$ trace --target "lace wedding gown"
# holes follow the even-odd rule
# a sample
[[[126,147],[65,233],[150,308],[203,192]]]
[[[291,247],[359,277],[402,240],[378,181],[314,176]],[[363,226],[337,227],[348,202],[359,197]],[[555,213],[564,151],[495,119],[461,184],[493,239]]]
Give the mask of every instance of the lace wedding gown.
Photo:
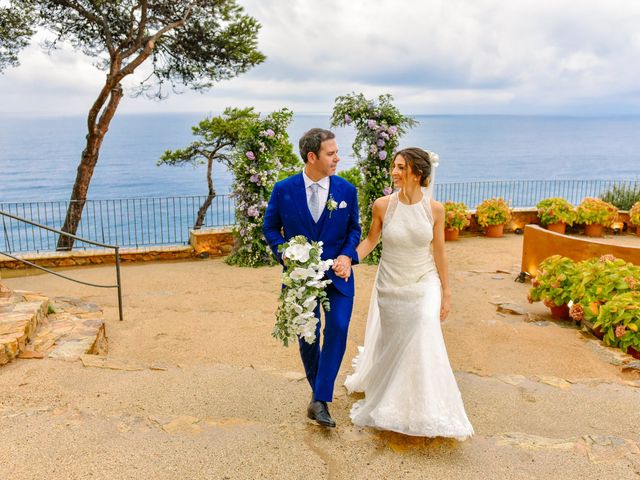
[[[423,200],[413,206],[399,202],[397,193],[393,193],[383,222],[382,237],[382,254],[370,303],[364,346],[354,361],[355,372],[347,378],[345,385],[350,392],[360,391],[365,393],[365,398],[353,405],[350,415],[354,424],[399,432],[408,435],[434,437],[452,437],[461,440],[473,435],[473,428],[466,415],[462,399],[450,365],[440,326],[441,285],[430,246],[433,236],[433,223],[427,190],[423,189]]]

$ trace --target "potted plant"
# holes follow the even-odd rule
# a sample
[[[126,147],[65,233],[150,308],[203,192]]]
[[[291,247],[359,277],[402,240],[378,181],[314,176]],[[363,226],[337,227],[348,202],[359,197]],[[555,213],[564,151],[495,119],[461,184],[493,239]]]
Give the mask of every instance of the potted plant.
[[[586,197],[577,208],[577,223],[585,223],[585,235],[592,237],[598,237],[602,236],[604,227],[611,225],[617,219],[618,209],[613,205],[598,198]]]
[[[575,208],[566,199],[559,197],[552,197],[540,201],[536,206],[541,224],[549,230],[563,234],[565,233],[566,225],[571,225],[574,223],[576,216]]]
[[[538,268],[538,272],[532,280],[532,287],[529,292],[528,299],[530,303],[537,301],[542,301],[550,309],[552,317],[558,319],[569,319],[569,310],[568,303],[573,300],[573,287],[576,282],[576,278],[578,274],[578,270],[574,261],[566,257],[558,255],[554,255],[541,262]]]
[[[444,203],[445,213],[445,240],[452,241],[458,239],[460,231],[470,224],[468,208],[464,203],[448,201]]]
[[[600,308],[598,316],[594,326],[600,328],[604,334],[603,341],[607,345],[620,348],[626,353],[640,359],[640,291],[633,290],[616,295]]]
[[[629,211],[630,220],[632,224],[636,226],[636,232],[639,237],[640,235],[640,200],[633,205]]]
[[[504,226],[511,217],[511,211],[507,202],[501,198],[491,198],[483,201],[476,209],[476,220],[479,225],[485,227],[485,235],[488,237],[501,237],[503,234]]]
[[[605,334],[596,323],[602,307],[615,296],[624,293],[635,290],[640,290],[640,267],[616,258],[612,255],[604,255],[599,258],[586,260],[578,263],[577,267],[579,272],[578,280],[572,288],[573,304],[570,310],[570,315],[574,320],[583,322],[586,327],[591,329],[596,336],[600,338]]]

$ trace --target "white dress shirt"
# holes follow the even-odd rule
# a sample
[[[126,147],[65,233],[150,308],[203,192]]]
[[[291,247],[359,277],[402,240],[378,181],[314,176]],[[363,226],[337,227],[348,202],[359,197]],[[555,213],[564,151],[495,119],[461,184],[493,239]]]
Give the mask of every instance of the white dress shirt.
[[[317,191],[318,198],[320,209],[320,215],[324,211],[328,198],[330,182],[330,178],[331,177],[327,176],[321,179],[317,182],[313,182],[306,174],[303,169],[303,176],[305,187],[306,196],[308,208],[312,192],[310,187],[313,183],[317,183],[319,187]]]

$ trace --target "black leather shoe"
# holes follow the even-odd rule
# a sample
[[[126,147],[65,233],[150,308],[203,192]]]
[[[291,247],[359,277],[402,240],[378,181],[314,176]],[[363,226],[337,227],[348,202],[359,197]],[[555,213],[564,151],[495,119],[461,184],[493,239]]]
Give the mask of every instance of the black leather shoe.
[[[323,426],[332,428],[336,427],[336,424],[331,417],[327,406],[326,402],[322,401],[311,401],[308,407],[307,414],[309,419],[315,420],[319,424]]]

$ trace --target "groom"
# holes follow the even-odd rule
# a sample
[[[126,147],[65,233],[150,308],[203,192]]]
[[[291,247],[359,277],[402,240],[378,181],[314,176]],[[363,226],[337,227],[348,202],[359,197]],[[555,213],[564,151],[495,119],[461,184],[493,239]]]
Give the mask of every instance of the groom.
[[[278,251],[278,246],[295,236],[302,235],[311,241],[323,241],[323,259],[334,259],[333,269],[327,272],[327,277],[332,280],[326,290],[331,310],[325,311],[324,339],[320,348],[320,320],[316,328],[316,341],[310,345],[303,339],[299,338],[299,348],[307,377],[312,389],[312,398],[307,411],[308,417],[327,427],[336,427],[326,404],[332,401],[335,380],[345,351],[348,327],[353,306],[354,280],[351,274],[351,265],[358,262],[356,247],[360,241],[361,231],[359,224],[356,188],[344,179],[334,175],[339,161],[338,149],[334,133],[317,127],[305,133],[299,141],[300,154],[305,164],[304,171],[275,184],[265,213],[263,229],[267,242],[282,265],[287,262]],[[316,317],[320,319],[320,304],[315,311]],[[327,208],[329,200],[335,209]]]

